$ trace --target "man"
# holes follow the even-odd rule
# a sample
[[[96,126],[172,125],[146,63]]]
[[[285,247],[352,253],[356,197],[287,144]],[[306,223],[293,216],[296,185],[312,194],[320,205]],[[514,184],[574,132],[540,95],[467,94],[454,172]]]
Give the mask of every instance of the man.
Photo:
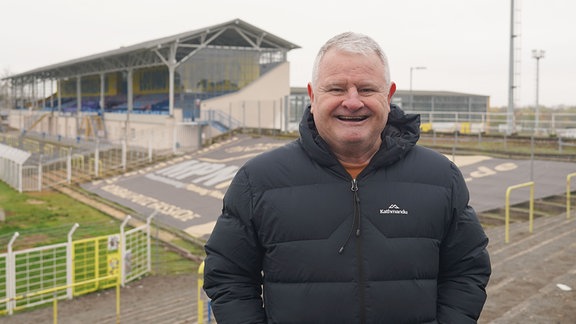
[[[311,104],[300,123],[300,139],[278,149],[261,155],[248,162],[237,174],[225,196],[222,213],[206,246],[205,289],[212,302],[214,314],[219,323],[475,323],[486,299],[485,289],[491,272],[489,257],[486,250],[488,240],[472,208],[468,206],[469,194],[463,178],[457,167],[442,155],[416,145],[419,135],[419,115],[407,115],[390,102],[397,86],[390,80],[388,61],[380,46],[367,36],[345,32],[331,39],[320,49],[314,65],[312,80],[308,87]]]

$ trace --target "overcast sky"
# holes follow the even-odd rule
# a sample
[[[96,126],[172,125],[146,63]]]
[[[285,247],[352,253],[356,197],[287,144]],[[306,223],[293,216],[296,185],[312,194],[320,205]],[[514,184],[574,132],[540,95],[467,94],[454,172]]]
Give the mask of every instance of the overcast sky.
[[[412,83],[414,90],[438,90],[463,92],[490,96],[492,106],[508,106],[508,72],[510,25],[510,0],[357,0],[353,1],[335,0],[326,1],[304,0],[221,0],[215,1],[175,0],[3,0],[0,4],[0,74],[17,73],[158,38],[203,28],[238,18],[302,47],[287,54],[291,67],[291,86],[305,86],[310,79],[312,63],[319,47],[330,37],[340,32],[351,31],[365,33],[378,41],[389,56],[392,78],[400,89],[408,90],[410,86],[410,67],[425,66],[425,70],[413,71]],[[532,49],[545,50],[545,56],[540,62],[539,103],[546,106],[576,105],[576,0],[524,0],[518,1],[520,10],[521,79],[517,105],[533,105],[536,100],[536,61],[532,56]]]

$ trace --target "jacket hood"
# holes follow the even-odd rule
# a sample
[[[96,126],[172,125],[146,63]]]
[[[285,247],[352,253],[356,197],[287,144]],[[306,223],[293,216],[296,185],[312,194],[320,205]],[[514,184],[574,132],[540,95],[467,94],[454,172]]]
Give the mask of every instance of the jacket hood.
[[[387,123],[381,135],[382,140],[382,144],[379,150],[372,159],[370,164],[378,166],[386,166],[392,164],[401,159],[407,154],[418,141],[420,133],[420,115],[416,114],[407,114],[395,104],[391,104]],[[341,165],[329,149],[328,145],[318,133],[309,105],[305,111],[299,126],[300,137],[299,141],[310,156],[320,164],[324,166],[333,167]]]

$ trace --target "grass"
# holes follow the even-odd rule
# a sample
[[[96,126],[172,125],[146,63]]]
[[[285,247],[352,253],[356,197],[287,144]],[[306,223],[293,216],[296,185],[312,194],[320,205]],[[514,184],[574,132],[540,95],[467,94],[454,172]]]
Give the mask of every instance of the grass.
[[[13,251],[65,242],[74,224],[80,224],[73,234],[73,240],[116,234],[120,232],[121,222],[98,210],[83,204],[63,194],[54,191],[32,192],[19,193],[0,180],[0,208],[4,211],[5,219],[0,225],[0,253],[6,252],[7,245],[17,231],[19,235],[14,242]],[[157,274],[172,274],[196,271],[198,264],[166,248],[160,242],[153,242],[152,250],[153,272]],[[201,255],[202,251],[199,247],[182,242],[178,244],[194,254]],[[154,229],[151,235],[154,236]]]
[[[120,223],[95,209],[80,203],[65,195],[49,191],[25,193],[20,193],[14,190],[4,183],[0,181],[0,208],[4,209],[5,220],[0,227],[0,242],[4,243],[6,237],[11,238],[16,231],[21,235],[16,243],[19,248],[26,248],[62,242],[66,241],[68,234],[76,222],[81,226],[74,232],[74,238],[79,239],[118,233]]]

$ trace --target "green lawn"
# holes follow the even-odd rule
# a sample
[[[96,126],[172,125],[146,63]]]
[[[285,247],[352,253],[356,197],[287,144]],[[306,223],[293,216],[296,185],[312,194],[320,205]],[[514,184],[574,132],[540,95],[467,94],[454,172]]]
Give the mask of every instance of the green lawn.
[[[75,223],[80,224],[72,236],[74,240],[120,233],[121,222],[89,206],[83,204],[63,194],[52,191],[19,193],[0,180],[0,208],[4,211],[5,219],[0,225],[0,253],[6,252],[8,243],[15,233],[20,233],[13,245],[14,251],[40,246],[64,242]],[[152,248],[153,268],[154,272],[162,274],[177,273],[195,271],[198,265],[190,260],[181,257],[176,253],[170,251],[157,242],[152,242]],[[183,242],[180,246],[195,254],[202,253],[199,248]]]
[[[0,250],[4,250],[7,242],[17,231],[20,235],[16,242],[16,247],[25,248],[66,241],[68,234],[76,222],[80,225],[74,233],[73,238],[78,239],[106,235],[119,232],[119,222],[113,219],[97,210],[76,201],[65,195],[52,191],[24,193],[17,192],[3,182],[0,182],[0,207],[4,210],[5,220],[0,226]]]

